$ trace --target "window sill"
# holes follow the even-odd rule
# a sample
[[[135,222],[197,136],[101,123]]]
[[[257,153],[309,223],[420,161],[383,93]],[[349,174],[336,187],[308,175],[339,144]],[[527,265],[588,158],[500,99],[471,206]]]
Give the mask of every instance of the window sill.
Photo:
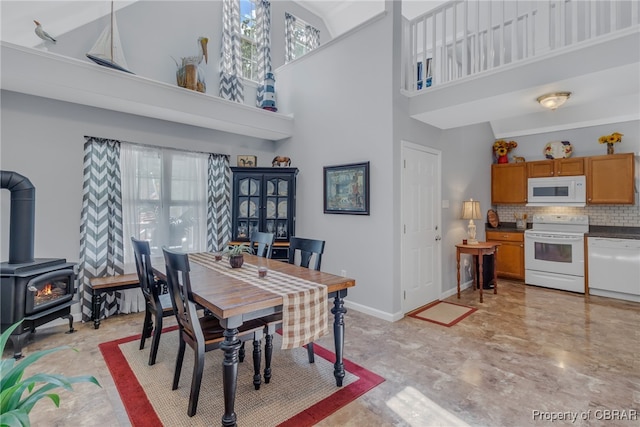
[[[2,69],[2,89],[42,97],[152,118],[263,139],[275,141],[291,137],[293,130],[293,117],[226,100],[143,77],[118,71],[86,61],[1,41],[1,56],[4,63]]]

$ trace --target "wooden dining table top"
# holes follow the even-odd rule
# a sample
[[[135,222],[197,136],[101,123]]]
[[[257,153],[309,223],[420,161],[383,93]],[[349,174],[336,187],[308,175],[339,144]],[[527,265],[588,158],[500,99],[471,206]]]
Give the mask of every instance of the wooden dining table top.
[[[215,316],[221,319],[226,319],[237,316],[247,316],[245,320],[251,318],[248,314],[283,305],[283,296],[257,286],[244,279],[237,278],[212,269],[194,262],[190,262],[190,277],[194,301],[211,311]],[[355,286],[355,280],[353,279],[290,264],[282,261],[264,258],[244,253],[245,263],[250,265],[267,267],[268,273],[272,271],[279,272],[297,278],[326,286],[329,294]],[[166,275],[163,258],[153,258],[154,273],[160,278],[166,279]],[[228,258],[224,257],[219,262],[229,264]],[[255,274],[256,284],[261,279]]]

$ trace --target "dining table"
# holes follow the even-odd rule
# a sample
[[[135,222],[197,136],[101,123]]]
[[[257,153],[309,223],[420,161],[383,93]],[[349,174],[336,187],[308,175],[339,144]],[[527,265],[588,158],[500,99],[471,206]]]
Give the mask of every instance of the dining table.
[[[299,295],[305,295],[315,288],[327,299],[320,299],[316,297],[316,301],[323,301],[327,312],[330,298],[333,298],[333,306],[330,311],[333,315],[333,329],[335,352],[334,375],[337,387],[341,387],[345,376],[345,370],[343,360],[345,329],[344,317],[347,311],[344,302],[348,289],[355,286],[356,280],[291,264],[284,261],[264,258],[249,254],[244,254],[244,264],[239,268],[231,268],[228,258],[216,259],[213,253],[189,253],[190,275],[193,298],[195,302],[218,318],[225,329],[223,342],[220,347],[224,353],[223,362],[223,380],[224,412],[222,419],[222,426],[237,426],[237,416],[235,409],[240,342],[237,329],[246,321],[267,316],[275,313],[291,311],[289,305],[293,301],[302,306],[296,316],[290,316],[296,322],[303,323],[310,320],[304,317],[317,317],[318,310],[303,306],[311,301],[300,300]],[[166,273],[164,259],[153,257],[154,273],[161,279],[166,279]],[[285,321],[283,327],[283,336],[287,335]],[[300,341],[294,341],[294,345],[299,345]]]

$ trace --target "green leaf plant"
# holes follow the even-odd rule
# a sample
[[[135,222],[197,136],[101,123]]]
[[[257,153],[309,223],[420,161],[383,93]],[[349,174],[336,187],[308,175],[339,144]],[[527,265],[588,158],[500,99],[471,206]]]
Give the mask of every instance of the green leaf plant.
[[[26,427],[30,426],[29,413],[36,403],[41,399],[46,397],[52,400],[55,405],[59,407],[60,399],[59,395],[50,392],[57,388],[73,391],[72,384],[84,382],[89,382],[101,387],[95,376],[86,376],[68,377],[57,374],[37,373],[27,378],[23,379],[24,370],[44,356],[65,349],[77,350],[67,345],[35,352],[18,361],[13,358],[4,359],[0,360],[0,382],[1,386],[0,403],[0,426],[19,426]],[[4,353],[5,346],[11,334],[23,321],[19,321],[0,335],[0,353]],[[35,388],[38,384],[42,384],[39,388]]]
[[[228,246],[224,249],[223,254],[227,255],[230,257],[242,255],[245,253],[251,254],[254,252],[253,251],[249,245],[245,243],[240,243],[242,244],[230,245]]]

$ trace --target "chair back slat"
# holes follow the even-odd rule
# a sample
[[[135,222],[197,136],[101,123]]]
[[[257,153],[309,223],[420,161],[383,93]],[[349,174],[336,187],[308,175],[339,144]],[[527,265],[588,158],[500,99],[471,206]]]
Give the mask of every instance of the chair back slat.
[[[149,242],[145,240],[141,240],[131,237],[132,245],[133,245],[136,268],[141,289],[147,301],[157,301],[159,292],[158,287],[153,272],[151,261],[151,254]]]
[[[163,247],[163,252],[165,261],[167,281],[172,302],[177,321],[181,330],[199,343],[204,344],[204,337],[198,317],[196,305],[193,299],[190,277],[190,268],[187,254]]]
[[[300,257],[300,266],[320,271],[323,250],[324,252],[325,240],[319,240],[295,237],[291,237],[289,251],[289,264],[295,264],[296,257],[296,253],[299,253]],[[312,257],[316,260],[310,268]]]
[[[255,255],[261,257],[272,258],[272,253],[273,246],[275,239],[275,234],[266,232],[252,231],[250,238],[250,247]]]

